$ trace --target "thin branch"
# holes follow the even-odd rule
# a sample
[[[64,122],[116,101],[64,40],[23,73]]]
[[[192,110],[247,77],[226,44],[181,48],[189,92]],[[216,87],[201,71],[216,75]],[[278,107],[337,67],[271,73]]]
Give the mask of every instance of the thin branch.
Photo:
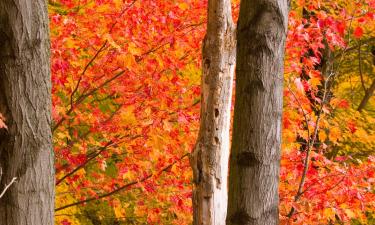
[[[96,53],[92,59],[87,63],[78,80],[76,85],[71,94],[70,99],[70,107],[73,108],[73,104],[74,100],[73,99],[75,94],[78,90],[80,83],[84,75],[88,69],[92,64],[98,56],[104,49],[106,46],[108,42],[107,39]]]
[[[177,160],[160,170],[156,173],[151,173],[139,180],[134,181],[126,184],[112,191],[105,194],[100,195],[96,197],[90,198],[80,201],[63,206],[55,209],[56,212],[64,209],[79,205],[85,203],[101,199],[118,193],[130,187],[143,182],[149,179],[155,175],[157,175],[167,171],[174,165],[179,162],[186,157],[190,155],[190,153],[186,153]]]
[[[56,186],[58,185],[68,177],[72,175],[78,171],[79,170],[83,168],[90,162],[98,156],[111,145],[115,142],[112,141],[109,141],[107,144],[99,148],[99,151],[98,151],[92,156],[84,162],[78,166],[70,172],[65,175],[56,182]]]
[[[11,185],[17,181],[17,177],[13,177],[10,183],[6,185],[4,189],[3,190],[0,195],[0,199],[4,196],[6,192],[10,187]]]
[[[69,177],[78,171],[83,168],[102,153],[112,145],[118,144],[121,142],[117,142],[111,141],[105,145],[99,148],[99,151],[94,152],[87,160],[78,166],[70,172],[64,176],[56,182],[56,186],[58,185],[68,177]],[[137,138],[142,137],[142,135],[136,135],[131,138],[131,140],[133,140]],[[122,139],[121,137],[120,139]]]
[[[326,80],[324,84],[324,92],[322,100],[316,121],[312,139],[311,140],[310,144],[307,145],[306,154],[304,162],[304,166],[303,171],[299,185],[297,193],[296,193],[294,201],[297,202],[304,192],[303,189],[309,167],[310,155],[312,149],[315,143],[319,128],[319,125],[324,106],[326,98],[328,82],[329,81],[331,76],[333,76],[333,73],[331,73]],[[293,206],[287,216],[291,218],[294,213],[295,209]]]
[[[306,126],[308,138],[307,143],[308,146],[310,142],[310,132],[309,125],[308,121],[309,122],[306,112],[304,110],[302,105],[297,97],[293,91],[290,87],[289,83],[287,85],[288,89],[292,94],[292,95],[296,101],[303,114]]]
[[[71,108],[65,113],[65,116],[60,119],[55,125],[52,130],[53,132],[66,120],[67,116],[71,114],[76,106],[81,103],[88,97],[93,94],[100,89],[113,81],[125,73],[125,70],[116,74],[111,78],[103,83],[97,87],[93,89],[87,93],[83,94],[74,102],[73,103],[73,107],[69,107]]]
[[[347,53],[356,49],[358,49],[358,45],[357,45],[350,47],[346,48],[342,51],[338,53],[338,54],[334,56],[335,59],[339,59],[340,58]],[[362,40],[361,43],[363,45],[367,45],[373,43],[371,42],[375,42],[375,37],[372,37],[366,40]]]
[[[318,179],[320,180],[317,181],[320,181],[329,177],[335,177],[341,175],[343,175],[342,181],[344,177],[345,179],[345,174],[341,173],[337,173],[339,174],[331,174],[324,176]],[[311,186],[306,187],[304,191],[302,191],[301,195],[302,195],[312,188],[314,186],[318,184],[316,182],[310,185]]]

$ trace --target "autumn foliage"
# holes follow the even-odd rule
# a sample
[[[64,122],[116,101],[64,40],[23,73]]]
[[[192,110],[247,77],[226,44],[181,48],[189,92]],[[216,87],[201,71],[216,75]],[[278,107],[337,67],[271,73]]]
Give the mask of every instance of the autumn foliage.
[[[56,166],[56,224],[190,224],[192,219],[191,190],[191,173],[188,156],[194,145],[199,125],[201,43],[205,33],[207,1],[194,0],[155,1],[151,0],[51,0],[49,4],[52,54],[51,63],[53,90],[53,125]],[[281,163],[280,198],[280,219],[282,224],[373,224],[375,215],[375,155],[375,100],[371,99],[360,113],[357,108],[365,92],[374,80],[375,62],[371,47],[375,45],[374,36],[375,0],[350,1],[340,0],[304,1],[292,1],[289,19],[289,30],[285,58],[283,136],[283,155]],[[234,19],[238,10],[239,1],[233,1]],[[305,178],[300,192],[298,192],[305,169]],[[0,114],[0,127],[5,125]],[[305,162],[308,155],[309,161],[307,168]]]

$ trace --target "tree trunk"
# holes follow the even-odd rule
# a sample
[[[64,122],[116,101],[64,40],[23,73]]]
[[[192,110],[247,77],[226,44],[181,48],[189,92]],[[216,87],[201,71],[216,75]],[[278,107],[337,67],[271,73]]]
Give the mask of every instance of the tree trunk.
[[[237,29],[237,56],[236,79],[236,95],[233,130],[232,147],[230,161],[229,190],[229,198],[227,224],[250,225],[269,225],[278,224],[278,191],[281,144],[281,122],[282,112],[284,51],[287,28],[288,5],[286,0],[241,0],[239,19]]]
[[[235,62],[235,45],[234,26],[232,20],[230,0],[209,0],[208,7],[208,14],[207,33],[204,40],[203,47],[203,59],[201,107],[201,119],[199,135],[195,148],[190,159],[194,177],[193,203],[194,213],[193,217],[195,225],[224,225],[225,221],[227,206],[227,186],[229,151],[229,142],[230,114],[232,90],[233,77]]]
[[[366,90],[365,91],[365,95],[361,101],[359,106],[357,110],[360,112],[364,109],[371,97],[374,93],[375,91],[375,79],[374,79],[370,87]],[[375,65],[375,48],[374,46],[372,52],[371,50],[373,61],[373,65]]]
[[[367,89],[365,95],[361,101],[359,106],[357,110],[360,112],[364,109],[374,92],[375,90],[375,79],[374,79],[369,89]]]
[[[6,119],[7,129],[0,129],[0,166],[3,172],[0,182],[0,191],[16,176],[18,181],[9,188],[4,196],[0,200],[0,225],[52,225],[54,218],[54,170],[51,127],[51,97],[49,32],[47,6],[45,0],[0,0],[0,112]]]

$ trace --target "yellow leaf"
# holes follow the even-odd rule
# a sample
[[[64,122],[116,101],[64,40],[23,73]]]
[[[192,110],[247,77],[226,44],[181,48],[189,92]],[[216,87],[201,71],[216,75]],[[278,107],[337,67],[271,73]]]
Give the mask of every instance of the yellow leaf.
[[[349,209],[346,209],[344,210],[346,215],[350,218],[352,218],[356,217],[355,213]]]
[[[127,108],[122,111],[121,112],[120,116],[121,120],[122,123],[120,124],[134,124],[136,122],[136,118],[133,112],[133,107],[129,107]]]
[[[113,201],[113,207],[116,218],[124,218],[125,216],[125,212],[126,212],[124,208],[122,206],[120,200],[116,199],[114,200]]]
[[[163,67],[164,65],[163,60],[159,57],[157,57],[155,58],[159,65],[159,66]]]
[[[178,174],[177,168],[176,164],[174,164],[171,169],[172,172],[176,174]]]
[[[189,8],[188,4],[186,3],[180,3],[179,6],[180,9],[185,10]]]
[[[105,34],[104,36],[110,45],[120,51],[121,49],[121,47],[115,42],[110,34]]]
[[[75,42],[73,40],[69,39],[65,39],[65,43],[64,43],[67,48],[74,48],[75,46]]]
[[[65,140],[66,139],[71,140],[71,138],[68,132],[69,131],[64,131],[66,132],[60,132],[55,135],[60,139],[64,139]]]
[[[127,172],[123,174],[122,178],[125,180],[125,179],[128,180],[133,180],[133,176],[134,177],[132,173],[129,171],[127,171]]]
[[[309,80],[309,81],[311,85],[311,86],[316,87],[321,84],[321,80],[319,78],[313,77]]]
[[[141,50],[133,43],[130,43],[128,47],[128,51],[133,55],[139,55],[141,54]]]
[[[326,140],[327,136],[325,132],[326,131],[320,130],[319,133],[319,140],[322,141],[322,142]]]
[[[334,127],[330,129],[329,134],[329,139],[334,142],[335,142],[339,139],[341,135],[341,131],[338,129],[340,128]]]
[[[367,132],[361,128],[360,128],[355,132],[356,136],[357,136],[361,138],[361,140],[365,140],[363,141],[369,140]]]
[[[329,219],[335,220],[335,213],[334,209],[330,208],[325,208],[323,212],[323,213],[326,218],[331,218]]]
[[[130,54],[125,54],[127,55],[119,55],[117,58],[117,62],[118,66],[125,68],[129,68],[136,64],[136,62],[134,56]]]

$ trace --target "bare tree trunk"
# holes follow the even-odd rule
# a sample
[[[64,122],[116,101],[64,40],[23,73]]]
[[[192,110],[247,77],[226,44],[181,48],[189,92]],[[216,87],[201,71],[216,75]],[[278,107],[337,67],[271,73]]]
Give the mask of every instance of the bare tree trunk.
[[[229,193],[227,224],[240,225],[271,225],[278,224],[278,205],[279,201],[278,194],[279,172],[281,145],[281,121],[282,113],[284,49],[287,30],[288,5],[286,0],[241,0],[239,19],[237,29],[237,56],[236,79],[236,95],[231,155],[230,160]]]
[[[207,33],[203,45],[203,61],[201,115],[201,121],[199,134],[196,146],[190,160],[193,169],[194,179],[193,202],[194,214],[193,216],[195,225],[224,225],[225,221],[227,206],[227,184],[229,153],[229,142],[230,114],[232,90],[233,77],[235,62],[235,45],[234,26],[232,20],[230,0],[209,0],[208,7],[208,16]]]
[[[0,0],[0,112],[6,119],[7,129],[0,129],[0,166],[3,172],[0,183],[0,191],[16,176],[18,181],[11,186],[0,200],[0,225],[52,225],[54,218],[54,171],[51,127],[51,92],[50,69],[50,52],[48,18],[46,0]]]

